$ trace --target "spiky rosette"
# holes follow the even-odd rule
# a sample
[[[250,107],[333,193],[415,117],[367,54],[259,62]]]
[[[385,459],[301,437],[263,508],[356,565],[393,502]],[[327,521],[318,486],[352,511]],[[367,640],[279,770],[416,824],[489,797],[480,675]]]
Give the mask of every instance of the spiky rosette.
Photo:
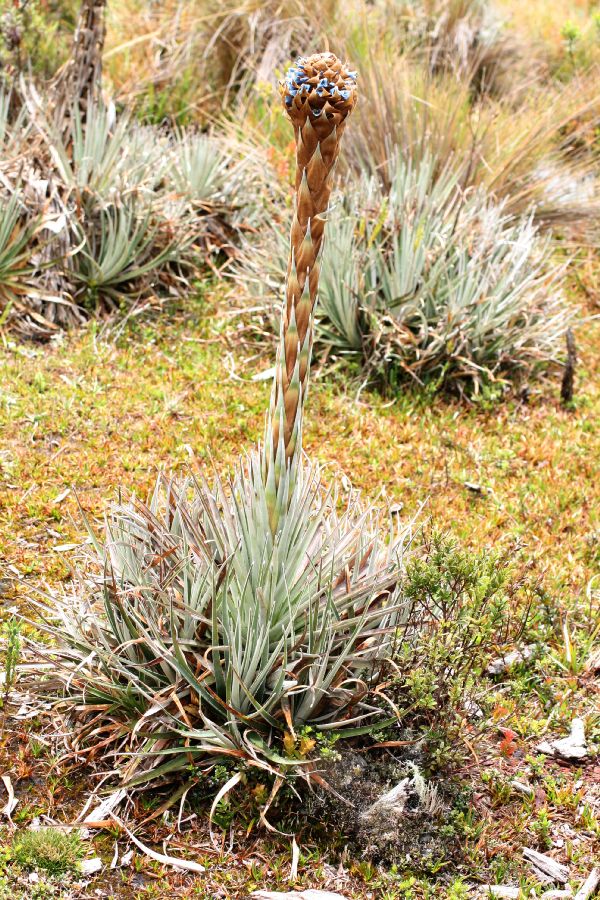
[[[267,508],[258,454],[253,453],[239,465],[230,487],[217,479],[212,486],[203,480],[176,481],[160,475],[148,504],[136,499],[111,507],[103,543],[92,536],[91,561],[82,590],[41,601],[45,629],[52,638],[52,646],[36,645],[46,677],[37,681],[37,690],[63,695],[73,749],[95,754],[99,745],[130,787],[182,777],[186,789],[217,763],[230,760],[282,774],[301,774],[308,762],[282,754],[283,737],[294,738],[305,725],[342,735],[382,719],[382,708],[373,691],[398,627],[409,627],[411,611],[396,588],[409,534],[397,531],[389,542],[374,513],[352,493],[341,512],[337,491],[322,487],[318,466],[305,464],[299,470],[284,527],[273,537],[268,529]]]
[[[279,85],[284,107],[294,126],[296,142],[296,186],[295,209],[291,232],[285,296],[282,309],[280,343],[265,442],[264,472],[269,492],[271,527],[275,529],[286,507],[291,489],[288,483],[301,449],[302,410],[307,388],[313,337],[313,319],[319,280],[319,259],[323,241],[326,212],[331,191],[332,173],[339,154],[340,142],[347,118],[356,104],[356,73],[347,69],[332,53],[320,53],[297,61]]]

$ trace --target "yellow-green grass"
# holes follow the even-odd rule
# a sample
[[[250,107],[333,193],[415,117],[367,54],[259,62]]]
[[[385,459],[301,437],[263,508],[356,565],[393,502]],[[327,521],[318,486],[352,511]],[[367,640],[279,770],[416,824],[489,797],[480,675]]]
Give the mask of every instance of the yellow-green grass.
[[[270,365],[267,355],[249,365],[211,321],[199,327],[189,316],[178,321],[149,323],[115,341],[100,338],[95,327],[66,336],[53,346],[22,345],[4,338],[0,395],[0,424],[2,428],[0,540],[3,559],[34,581],[43,577],[67,577],[70,555],[52,548],[84,536],[73,492],[61,499],[66,488],[74,488],[86,513],[99,517],[119,487],[145,495],[159,466],[174,469],[195,460],[222,469],[261,434],[270,384],[251,380],[252,375]],[[403,502],[408,517],[426,500],[425,513],[473,547],[519,538],[557,591],[580,592],[598,569],[600,518],[600,365],[597,352],[600,323],[593,321],[578,330],[579,356],[573,409],[564,410],[559,403],[559,378],[532,387],[528,401],[518,397],[501,404],[484,401],[470,405],[411,392],[393,402],[319,375],[312,380],[305,431],[305,448],[330,472],[341,470],[372,499],[382,491],[391,502]]]
[[[338,885],[348,897],[463,897],[457,878],[509,881],[519,876],[530,887],[530,872],[521,860],[521,846],[543,847],[546,833],[566,821],[582,841],[566,851],[575,885],[581,880],[598,849],[597,768],[560,771],[554,765],[528,761],[544,728],[563,735],[574,713],[585,715],[589,737],[596,741],[600,732],[593,681],[583,670],[590,652],[590,604],[585,590],[600,570],[600,324],[593,321],[578,329],[580,363],[573,409],[560,407],[558,380],[532,387],[528,402],[515,397],[504,404],[471,404],[408,393],[393,403],[330,378],[324,373],[312,381],[306,427],[306,450],[323,464],[326,475],[342,471],[370,498],[403,504],[407,519],[427,500],[422,515],[475,549],[520,542],[533,574],[543,579],[549,612],[536,635],[545,645],[535,679],[521,673],[497,692],[495,716],[478,737],[464,733],[474,752],[466,777],[480,799],[474,818],[463,822],[467,856],[447,882],[439,881],[451,864],[440,860],[440,872],[427,877],[348,862],[349,880]],[[1,353],[0,421],[1,433],[0,554],[3,618],[14,605],[32,613],[28,600],[35,588],[59,589],[70,577],[85,533],[73,491],[91,519],[99,519],[119,487],[145,496],[159,467],[174,469],[193,463],[224,470],[261,434],[270,386],[251,377],[271,364],[267,353],[248,362],[255,351],[224,333],[218,299],[203,303],[191,299],[185,314],[135,325],[117,338],[102,336],[97,324],[47,346],[14,343],[6,335]],[[110,880],[112,896],[244,897],[253,886],[289,888],[290,842],[273,845],[263,838],[254,850],[231,858],[214,854],[203,824],[182,839],[179,851],[210,866],[206,877],[193,880],[161,869],[139,854],[137,867],[151,877],[146,888],[135,891],[134,869]],[[19,725],[2,754],[21,798],[19,825],[48,810],[59,820],[69,820],[75,803],[70,781],[48,754],[32,755],[33,741]],[[323,886],[333,851],[306,837],[299,872],[302,886]],[[536,803],[510,792],[510,779],[523,773],[536,784]],[[513,728],[520,752],[516,758],[501,753],[498,726]],[[26,771],[54,775],[41,797],[27,782]],[[579,659],[569,667],[561,627],[564,618]],[[114,840],[107,834],[95,838],[95,850],[110,859]],[[147,842],[159,842],[172,828],[153,827],[143,833]]]

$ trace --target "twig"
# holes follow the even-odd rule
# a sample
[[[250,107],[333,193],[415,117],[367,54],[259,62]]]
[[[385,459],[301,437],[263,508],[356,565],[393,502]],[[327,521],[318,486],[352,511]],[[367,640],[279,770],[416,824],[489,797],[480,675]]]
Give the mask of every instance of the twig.
[[[557,862],[551,857],[529,848],[523,848],[523,855],[532,865],[537,875],[547,879],[555,883],[567,883],[569,876],[569,871],[567,867]]]
[[[561,387],[561,399],[563,406],[572,402],[574,393],[574,378],[577,359],[576,346],[573,332],[570,327],[566,333],[567,358],[565,364]]]
[[[120,819],[111,812],[110,817],[119,825],[138,848],[146,855],[150,858],[162,864],[189,871],[200,873],[205,872],[205,867],[200,864],[193,861],[176,858],[157,852],[146,846],[133,835]]]
[[[597,891],[600,884],[600,869],[594,869],[579,889],[573,900],[589,900]]]

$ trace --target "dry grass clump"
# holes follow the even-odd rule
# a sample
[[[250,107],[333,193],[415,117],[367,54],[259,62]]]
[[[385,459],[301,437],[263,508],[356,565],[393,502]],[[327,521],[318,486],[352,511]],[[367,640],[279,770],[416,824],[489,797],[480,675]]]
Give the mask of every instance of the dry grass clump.
[[[329,0],[324,4],[295,0],[285,3],[280,0],[236,0],[191,2],[187,0],[170,0],[155,6],[141,6],[128,0],[109,9],[107,53],[106,57],[107,73],[120,97],[131,104],[137,105],[143,115],[155,121],[165,118],[182,122],[191,118],[205,120],[227,108],[237,96],[240,90],[273,78],[273,74],[297,54],[310,48],[320,49],[327,44],[326,33],[338,7],[338,0]]]
[[[444,73],[433,74],[408,56],[371,58],[361,72],[364,100],[359,108],[355,125],[358,132],[352,148],[356,169],[383,174],[394,147],[415,161],[433,154],[440,168],[451,165],[457,170],[462,187],[481,185],[498,198],[506,200],[508,212],[521,213],[534,209],[537,219],[562,226],[597,218],[599,210],[595,140],[600,117],[600,95],[595,71],[551,91],[531,85],[528,95],[515,105],[510,97],[473,99],[469,82]]]
[[[380,21],[379,30],[382,47],[399,49],[424,64],[430,73],[451,73],[468,84],[474,94],[500,94],[514,89],[515,71],[521,77],[529,72],[530,67],[520,43],[503,27],[503,23],[493,6],[480,0],[408,0],[398,4],[385,0],[378,5]]]

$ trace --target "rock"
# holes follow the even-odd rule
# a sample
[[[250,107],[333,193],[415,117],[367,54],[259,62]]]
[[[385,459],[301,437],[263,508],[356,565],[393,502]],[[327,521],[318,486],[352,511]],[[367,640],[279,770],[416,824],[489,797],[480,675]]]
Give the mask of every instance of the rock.
[[[492,675],[497,675],[505,673],[516,664],[527,661],[534,655],[536,648],[536,644],[531,644],[510,652],[501,657],[496,658],[489,663],[486,670],[487,674]]]
[[[80,865],[80,869],[83,875],[90,875],[96,873],[102,869],[102,860],[98,857],[89,859],[83,860]]]
[[[540,853],[530,848],[524,848],[523,853],[524,858],[532,865],[538,878],[547,883],[555,883],[566,884],[569,876],[569,868],[557,862],[549,856]]]
[[[582,719],[578,718],[574,718],[571,725],[571,732],[568,737],[549,741],[545,741],[538,745],[536,749],[540,752],[550,756],[558,757],[570,761],[579,761],[585,759],[588,755],[588,749],[585,737],[584,723]]]

